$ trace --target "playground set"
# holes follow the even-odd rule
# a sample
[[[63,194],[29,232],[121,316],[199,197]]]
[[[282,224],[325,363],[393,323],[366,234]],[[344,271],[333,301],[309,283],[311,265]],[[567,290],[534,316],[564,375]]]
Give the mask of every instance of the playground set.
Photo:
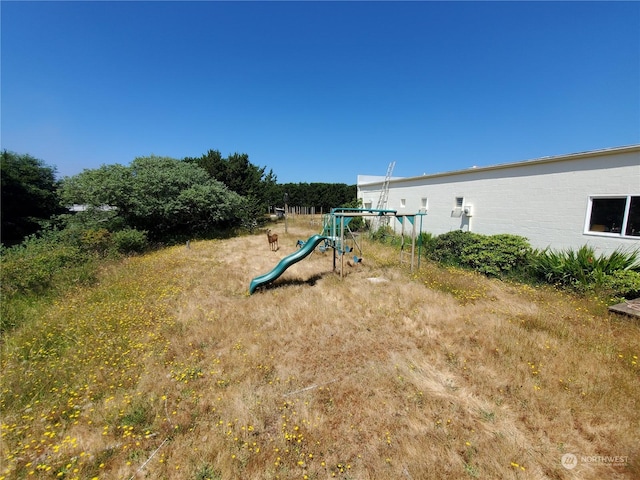
[[[249,287],[249,293],[253,294],[258,288],[264,287],[278,278],[291,266],[310,255],[316,248],[323,253],[329,249],[333,249],[333,272],[339,270],[341,279],[344,275],[345,256],[352,255],[353,265],[362,262],[362,250],[355,236],[349,227],[349,223],[356,217],[375,217],[388,222],[389,217],[398,219],[401,225],[401,236],[402,240],[400,256],[400,261],[404,262],[405,250],[405,226],[407,222],[411,225],[411,247],[410,256],[411,272],[414,268],[415,260],[417,231],[416,218],[420,218],[419,232],[422,232],[422,218],[427,213],[405,214],[398,214],[397,210],[377,209],[343,208],[335,208],[323,216],[323,228],[321,233],[313,235],[305,241],[298,240],[295,252],[281,259],[279,263],[270,271],[253,279]],[[338,256],[342,265],[338,268]],[[418,251],[418,269],[419,267],[420,255]],[[348,245],[349,238],[353,246]],[[355,247],[359,255],[354,254]]]

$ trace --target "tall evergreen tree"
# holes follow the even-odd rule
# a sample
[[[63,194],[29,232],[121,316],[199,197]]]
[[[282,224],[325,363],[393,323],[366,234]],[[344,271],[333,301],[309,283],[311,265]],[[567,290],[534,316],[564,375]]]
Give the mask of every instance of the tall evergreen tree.
[[[247,198],[252,216],[259,217],[267,211],[270,204],[269,200],[270,194],[276,184],[276,178],[272,170],[266,171],[266,167],[259,167],[251,163],[247,154],[235,153],[224,159],[218,150],[210,150],[199,158],[188,157],[183,160],[188,163],[195,163],[205,170],[211,177],[223,183],[231,190],[238,194]]]
[[[56,195],[57,183],[55,176],[55,167],[48,166],[41,160],[26,154],[22,155],[4,150],[1,154],[0,164],[1,192],[0,206],[1,210],[1,242],[6,245],[11,245],[19,243],[28,235],[38,232],[42,227],[42,223],[49,219],[54,215],[62,211]]]

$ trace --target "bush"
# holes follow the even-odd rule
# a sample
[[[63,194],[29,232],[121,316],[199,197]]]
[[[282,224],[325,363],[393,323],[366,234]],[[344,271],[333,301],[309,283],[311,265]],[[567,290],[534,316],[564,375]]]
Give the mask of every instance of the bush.
[[[0,249],[2,260],[0,290],[2,297],[0,304],[0,332],[4,332],[25,322],[31,317],[34,306],[47,299],[51,295],[76,285],[89,285],[95,282],[97,271],[95,256],[90,255],[79,246],[61,241],[58,232],[51,232],[42,237],[29,236],[21,245]]]
[[[541,250],[533,250],[525,237],[510,234],[484,235],[457,230],[434,236],[428,233],[422,233],[417,241],[424,246],[425,257],[444,264],[452,266],[472,269],[489,276],[503,277],[507,276],[520,281],[529,282],[538,280],[582,293],[593,293],[607,297],[611,301],[636,298],[640,296],[640,250],[630,251],[617,250],[609,255],[597,255],[591,246],[583,246],[576,250],[553,251],[549,249]],[[394,238],[393,231],[388,227],[382,227],[372,235],[373,239],[387,243],[389,238]]]
[[[86,262],[86,257],[78,247],[72,245],[52,242],[50,239],[44,238],[29,237],[20,245],[2,250],[2,290],[3,296],[19,293],[42,293],[51,287],[54,279],[60,271],[71,266],[77,266]]]
[[[111,240],[115,248],[118,252],[123,254],[136,253],[142,253],[148,246],[147,232],[134,229],[127,229],[116,232],[111,235]]]
[[[395,235],[392,228],[388,225],[382,225],[374,232],[371,235],[372,240],[377,241],[384,243],[389,239],[393,239]]]
[[[424,253],[426,257],[443,264],[472,269],[489,276],[519,275],[524,276],[532,251],[531,247],[527,239],[518,235],[504,234],[488,236],[466,231],[455,230],[437,236],[427,233],[421,233],[418,240],[420,244],[424,246]]]
[[[90,229],[83,232],[81,239],[83,248],[91,252],[97,253],[103,256],[107,254],[111,246],[111,235],[109,231],[103,227],[99,229]]]
[[[505,234],[486,236],[476,234],[472,237],[473,241],[470,241],[463,245],[460,255],[460,261],[462,265],[473,269],[488,276],[501,276],[521,272],[525,270],[532,252],[531,246],[526,238],[517,235]]]
[[[418,236],[417,241],[417,245],[421,247],[423,252],[425,256],[429,257],[431,252],[433,252],[436,238],[433,234],[427,232],[423,232]]]
[[[430,246],[428,254],[429,258],[448,265],[462,266],[461,254],[466,247],[471,244],[478,241],[479,235],[471,232],[466,232],[459,230],[455,230],[437,236]]]
[[[602,286],[605,290],[609,290],[613,297],[618,297],[624,299],[632,299],[640,297],[640,272],[632,270],[619,270],[607,276],[603,279]]]

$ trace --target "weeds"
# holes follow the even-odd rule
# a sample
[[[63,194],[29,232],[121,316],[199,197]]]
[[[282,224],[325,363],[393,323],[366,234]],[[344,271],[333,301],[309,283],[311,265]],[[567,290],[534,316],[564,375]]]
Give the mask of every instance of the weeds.
[[[50,231],[41,235],[28,237],[22,244],[9,248],[0,247],[0,255],[2,262],[0,289],[3,301],[0,307],[0,332],[5,332],[22,324],[30,317],[29,312],[36,306],[65,294],[68,290],[92,285],[97,279],[98,271],[106,262],[106,257],[116,261],[123,254],[140,253],[147,248],[146,233],[130,229],[117,231],[113,234],[103,228],[98,229]]]
[[[585,299],[551,289],[496,281],[479,274],[427,263],[412,276],[397,264],[397,251],[376,243],[364,245],[364,263],[347,271],[342,281],[332,273],[332,255],[317,253],[292,267],[273,288],[255,295],[245,295],[251,278],[271,269],[280,257],[295,251],[296,240],[310,235],[289,219],[289,234],[278,229],[282,252],[274,255],[262,235],[193,243],[121,261],[103,269],[95,286],[70,291],[58,299],[32,306],[29,319],[3,337],[0,387],[2,477],[86,479],[135,478],[225,479],[384,478],[458,479],[463,478],[564,478],[569,474],[559,461],[564,453],[627,456],[625,465],[578,465],[573,473],[587,480],[606,477],[637,478],[640,472],[637,460],[640,334],[639,324],[602,313]],[[318,275],[313,287],[304,280]]]
[[[199,468],[194,477],[194,480],[222,480],[222,478],[218,472],[216,472],[214,468],[207,464]]]
[[[508,234],[488,236],[456,230],[438,236],[422,233],[417,242],[423,246],[426,257],[437,262],[445,267],[452,266],[473,270],[487,276],[529,283],[540,281],[576,292],[592,294],[606,299],[609,304],[617,303],[622,300],[636,298],[640,293],[640,250],[629,251],[617,250],[609,255],[597,255],[593,248],[585,245],[576,250],[553,251],[549,249],[533,251],[526,238]],[[371,235],[372,240],[396,246],[398,238],[389,227],[383,227]]]

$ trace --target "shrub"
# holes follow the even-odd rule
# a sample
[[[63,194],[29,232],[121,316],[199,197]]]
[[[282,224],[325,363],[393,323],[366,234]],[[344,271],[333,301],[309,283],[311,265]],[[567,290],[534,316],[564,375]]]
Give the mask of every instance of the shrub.
[[[432,244],[429,253],[429,257],[439,262],[450,265],[462,266],[461,255],[466,246],[470,245],[478,240],[479,235],[471,232],[466,232],[459,230],[455,230],[440,235],[436,237]]]
[[[462,265],[473,269],[488,276],[501,276],[523,271],[525,269],[532,251],[531,247],[527,239],[518,235],[504,234],[487,236],[475,234],[472,240],[464,244],[460,253],[460,261]]]
[[[447,265],[472,269],[489,276],[514,278],[520,281],[529,282],[535,279],[580,292],[588,292],[606,296],[613,300],[622,298],[630,299],[640,296],[640,250],[630,251],[617,250],[609,255],[597,255],[591,246],[583,246],[576,250],[553,251],[549,249],[542,250],[533,250],[525,237],[510,234],[484,235],[456,230],[436,236],[423,232],[418,239],[419,243],[424,246],[425,256],[437,262]],[[372,235],[374,240],[390,243],[387,239],[395,237],[390,227],[382,227]]]
[[[393,239],[395,235],[392,228],[388,225],[382,225],[375,231],[371,235],[372,240],[377,241],[384,243],[389,239]]]
[[[104,256],[108,251],[111,245],[111,235],[109,231],[103,227],[99,229],[90,229],[83,232],[81,239],[82,245],[86,250],[97,253]]]
[[[423,232],[418,236],[417,241],[417,245],[421,247],[423,251],[425,256],[430,257],[430,256],[434,249],[434,245],[437,237],[432,234],[427,232]]]
[[[23,323],[33,317],[31,313],[39,302],[44,301],[52,293],[59,292],[76,285],[90,285],[95,281],[97,269],[94,257],[86,253],[79,246],[59,241],[55,232],[39,238],[32,236],[27,238],[21,245],[0,249],[2,264],[0,288],[2,299],[0,306],[0,331],[4,332]]]
[[[51,287],[54,277],[63,269],[70,266],[80,265],[86,261],[86,257],[78,247],[68,244],[56,243],[44,238],[29,237],[21,245],[2,250],[2,289],[3,295],[9,295],[17,293],[42,293]]]
[[[633,270],[617,270],[603,279],[602,285],[604,289],[611,291],[612,296],[624,299],[632,299],[640,297],[640,272]]]
[[[148,246],[147,232],[134,229],[127,229],[112,233],[111,240],[115,248],[118,252],[123,254],[134,253],[142,253]]]

